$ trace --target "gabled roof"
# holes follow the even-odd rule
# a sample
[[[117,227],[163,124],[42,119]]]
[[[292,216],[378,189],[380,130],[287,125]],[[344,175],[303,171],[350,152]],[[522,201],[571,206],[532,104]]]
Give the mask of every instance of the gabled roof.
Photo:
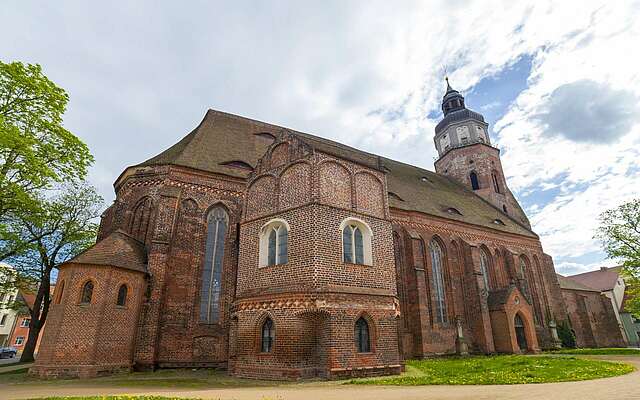
[[[487,300],[488,307],[490,311],[501,310],[508,301],[513,292],[516,291],[520,294],[520,290],[514,285],[509,285],[508,287],[500,289],[490,291]],[[523,295],[521,300],[527,302]]]
[[[600,290],[595,289],[572,279],[569,277],[565,277],[561,275],[557,274],[556,275],[561,289],[578,290],[585,291],[600,292]]]
[[[147,260],[145,247],[143,243],[137,240],[121,230],[118,230],[113,232],[82,253],[70,260],[64,263],[63,266],[69,264],[83,264],[105,266],[109,266],[146,273],[147,271]]]
[[[612,268],[602,267],[598,270],[574,275],[567,277],[569,278],[591,288],[601,291],[605,291],[612,290],[615,286],[620,275],[621,267],[610,267]]]
[[[469,189],[449,178],[424,169],[375,155],[323,138],[258,121],[214,110],[209,110],[200,124],[191,132],[177,143],[161,153],[137,166],[163,165],[176,165],[245,179],[251,171],[224,164],[233,161],[240,161],[254,167],[266,151],[270,143],[262,137],[261,133],[268,133],[275,136],[285,129],[300,137],[304,141],[318,151],[349,160],[368,167],[386,171],[389,191],[394,193],[398,198],[390,196],[390,206],[403,210],[415,211],[464,222],[506,232],[537,238],[535,233],[509,217]],[[446,211],[452,207],[460,211],[462,215],[452,215]],[[497,219],[504,221],[505,225],[500,225],[493,222]]]

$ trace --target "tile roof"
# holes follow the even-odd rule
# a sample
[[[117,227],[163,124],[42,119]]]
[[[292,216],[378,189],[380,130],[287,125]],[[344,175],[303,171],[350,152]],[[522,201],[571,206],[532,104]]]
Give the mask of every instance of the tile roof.
[[[600,290],[595,289],[570,278],[572,277],[567,277],[557,274],[556,275],[561,289],[577,290],[586,291],[600,292]]]
[[[602,291],[613,290],[620,275],[621,267],[613,267],[609,268],[603,267],[598,270],[588,272],[574,275],[567,277],[589,287]]]
[[[349,160],[372,168],[387,171],[388,190],[396,195],[390,197],[390,206],[407,211],[415,211],[464,222],[506,232],[538,238],[531,230],[512,219],[464,186],[445,176],[417,167],[368,153],[327,139],[262,122],[214,110],[209,110],[200,124],[186,136],[168,149],[136,166],[163,165],[175,165],[242,178],[248,177],[250,171],[223,164],[233,161],[241,161],[253,167],[271,144],[260,137],[260,133],[278,134],[285,129],[297,135],[304,141],[318,151]],[[462,215],[453,215],[446,210],[452,207],[460,211]],[[505,225],[495,224],[496,218],[504,221]]]
[[[109,266],[147,273],[147,262],[145,245],[121,230],[116,230],[79,255],[63,264],[63,266],[69,264],[84,264],[105,266]]]

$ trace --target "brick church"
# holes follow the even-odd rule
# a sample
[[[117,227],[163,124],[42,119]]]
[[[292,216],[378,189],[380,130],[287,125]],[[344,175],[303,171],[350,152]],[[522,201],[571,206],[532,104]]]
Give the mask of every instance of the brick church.
[[[556,324],[568,319],[551,257],[544,250],[521,207],[507,186],[498,149],[492,145],[483,116],[467,108],[463,96],[448,85],[442,102],[443,120],[436,125],[434,142],[439,155],[433,172],[362,151],[312,135],[209,109],[201,123],[178,143],[149,160],[125,169],[115,182],[116,200],[102,215],[97,244],[61,267],[38,360],[31,372],[43,376],[93,376],[119,370],[173,367],[221,367],[236,376],[281,379],[399,374],[405,359],[447,354],[535,352],[558,345]]]

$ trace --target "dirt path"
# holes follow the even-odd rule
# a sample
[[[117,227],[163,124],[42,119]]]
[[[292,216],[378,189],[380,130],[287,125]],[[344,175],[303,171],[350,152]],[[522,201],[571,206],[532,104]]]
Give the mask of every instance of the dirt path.
[[[0,399],[5,400],[52,396],[69,396],[119,394],[154,394],[208,399],[241,400],[341,400],[345,399],[368,400],[384,400],[399,399],[404,400],[445,399],[449,400],[466,399],[532,399],[549,400],[572,399],[586,400],[599,399],[640,399],[640,357],[632,356],[606,356],[597,358],[624,361],[635,365],[637,370],[629,374],[617,377],[577,382],[519,385],[474,386],[430,386],[408,387],[342,385],[336,382],[319,382],[266,387],[202,390],[187,390],[119,387],[103,388],[92,387],[80,384],[66,384],[62,386],[39,386],[35,387],[4,385],[0,386]]]

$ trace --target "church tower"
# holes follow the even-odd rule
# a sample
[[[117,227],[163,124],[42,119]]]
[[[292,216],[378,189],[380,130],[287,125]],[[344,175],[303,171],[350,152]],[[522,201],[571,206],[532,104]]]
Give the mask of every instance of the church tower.
[[[492,145],[488,132],[488,125],[481,114],[466,108],[464,97],[450,85],[447,77],[447,89],[442,101],[442,110],[445,117],[436,125],[434,141],[439,157],[435,163],[436,172],[451,177],[470,189],[507,215],[530,229],[530,223],[517,201],[507,186],[500,159],[500,150]]]

